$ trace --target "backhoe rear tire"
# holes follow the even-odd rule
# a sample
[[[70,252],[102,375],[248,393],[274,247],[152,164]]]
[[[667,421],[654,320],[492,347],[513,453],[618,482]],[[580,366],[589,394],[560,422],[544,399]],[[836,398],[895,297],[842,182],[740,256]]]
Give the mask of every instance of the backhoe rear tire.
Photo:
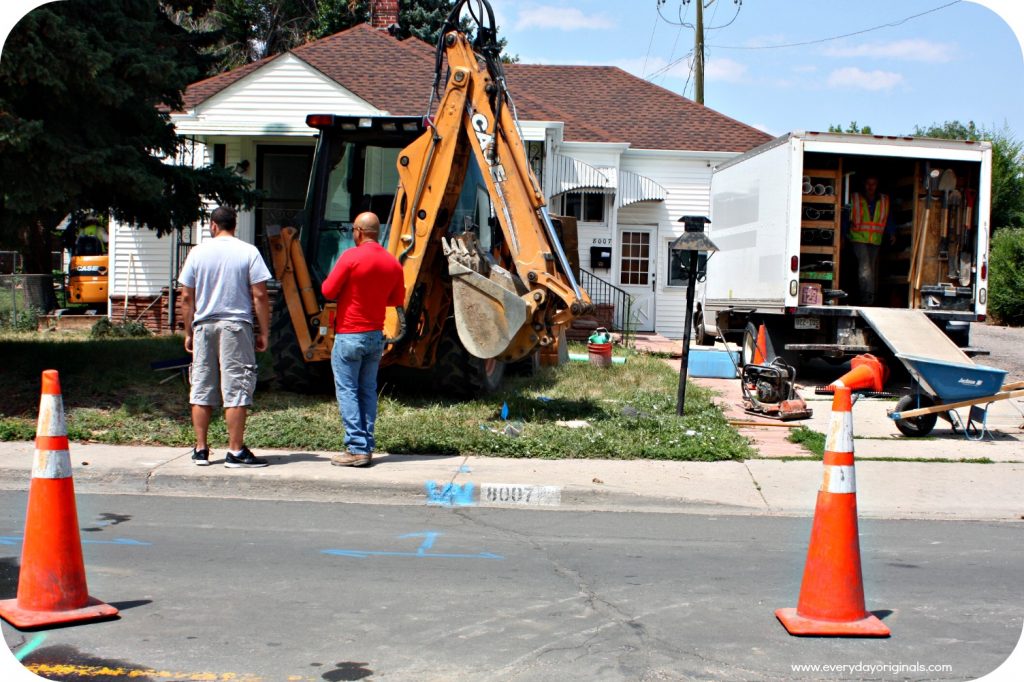
[[[446,327],[439,342],[433,374],[434,384],[441,392],[453,398],[464,399],[476,397],[494,392],[502,386],[505,370],[505,363],[495,359],[484,360],[471,355],[463,346],[459,339],[454,323],[450,323]]]
[[[270,351],[273,357],[276,380],[279,387],[285,390],[301,393],[329,393],[332,389],[332,373],[329,361],[305,362],[292,324],[283,295],[275,303],[272,315],[269,336]]]

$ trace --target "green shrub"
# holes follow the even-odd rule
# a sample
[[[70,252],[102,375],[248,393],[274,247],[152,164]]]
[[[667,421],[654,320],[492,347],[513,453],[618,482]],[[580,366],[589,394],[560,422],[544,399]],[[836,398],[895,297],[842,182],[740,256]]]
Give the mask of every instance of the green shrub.
[[[112,323],[107,317],[102,317],[91,327],[90,337],[94,339],[144,337],[148,336],[152,333],[147,329],[143,323],[136,321],[127,321],[117,324]]]
[[[1009,229],[1005,228],[995,231],[991,245],[989,261],[989,282],[988,311],[1002,323],[1017,326],[1024,325],[1024,228]]]

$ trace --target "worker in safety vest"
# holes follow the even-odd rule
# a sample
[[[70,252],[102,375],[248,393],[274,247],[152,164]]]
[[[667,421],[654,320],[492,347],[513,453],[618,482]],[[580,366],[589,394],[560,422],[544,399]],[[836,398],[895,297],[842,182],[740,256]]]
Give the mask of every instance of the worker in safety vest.
[[[860,302],[864,305],[874,305],[876,293],[881,248],[884,241],[891,245],[895,242],[895,234],[892,226],[890,200],[889,196],[878,192],[878,178],[870,175],[865,178],[863,194],[854,192],[852,196],[846,233],[846,237],[851,246],[858,265],[858,286]]]

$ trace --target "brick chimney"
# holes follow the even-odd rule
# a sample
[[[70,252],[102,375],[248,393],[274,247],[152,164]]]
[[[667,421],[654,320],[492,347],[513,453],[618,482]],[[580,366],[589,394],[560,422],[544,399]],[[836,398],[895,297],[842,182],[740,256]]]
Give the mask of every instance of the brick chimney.
[[[398,12],[399,0],[370,0],[370,25],[374,28],[381,29],[385,29],[393,24],[398,24]]]

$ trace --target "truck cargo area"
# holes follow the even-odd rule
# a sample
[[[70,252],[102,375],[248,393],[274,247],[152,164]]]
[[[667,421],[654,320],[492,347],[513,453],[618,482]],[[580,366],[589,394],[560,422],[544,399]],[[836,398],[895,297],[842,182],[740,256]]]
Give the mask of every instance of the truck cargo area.
[[[974,256],[977,238],[975,211],[981,170],[979,163],[908,158],[884,158],[855,154],[805,153],[801,189],[800,278],[801,303],[830,303],[861,305],[865,303],[858,290],[857,265],[850,243],[843,238],[843,209],[854,192],[858,192],[865,176],[877,176],[881,193],[889,195],[894,244],[885,236],[881,249],[876,306],[892,308],[913,308],[937,311],[972,311],[977,267]],[[925,179],[938,171],[938,178],[952,178],[953,189],[941,189],[933,178],[930,200],[925,189]]]
[[[935,348],[954,349],[959,358],[967,357],[956,347],[969,347],[970,322],[985,318],[991,171],[991,143],[882,136],[799,132],[788,134],[717,167],[713,173],[710,238],[720,250],[711,259],[696,315],[708,329],[743,337],[742,362],[747,363],[758,332],[764,327],[771,353],[794,365],[813,357],[841,358],[867,352],[891,355],[905,333],[944,341]],[[876,177],[879,194],[888,196],[888,217],[874,272],[874,298],[860,285],[857,258],[848,234],[852,198],[863,191],[865,178]],[[869,314],[874,310],[916,313],[892,318]]]

